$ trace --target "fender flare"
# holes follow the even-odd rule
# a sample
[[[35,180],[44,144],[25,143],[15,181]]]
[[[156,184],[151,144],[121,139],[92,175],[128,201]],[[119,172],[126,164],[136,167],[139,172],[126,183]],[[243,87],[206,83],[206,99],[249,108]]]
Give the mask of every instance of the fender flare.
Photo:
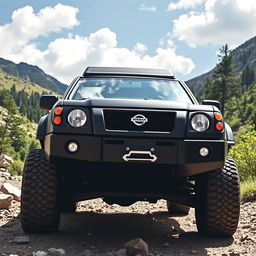
[[[40,140],[40,141],[44,141],[47,127],[48,117],[50,115],[45,115],[41,117],[39,121],[37,131],[36,138]]]
[[[230,126],[225,121],[225,129],[227,144],[228,142],[229,147],[235,144],[233,133],[233,132]]]

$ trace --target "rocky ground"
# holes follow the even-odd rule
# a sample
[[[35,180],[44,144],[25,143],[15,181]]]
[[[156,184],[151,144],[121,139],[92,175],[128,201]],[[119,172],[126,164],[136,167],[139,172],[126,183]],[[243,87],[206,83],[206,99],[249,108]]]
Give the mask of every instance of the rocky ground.
[[[128,249],[127,241],[138,238],[142,239],[148,244],[149,255],[153,256],[162,255],[224,255],[228,256],[247,255],[256,255],[256,202],[242,204],[241,211],[241,215],[239,227],[233,238],[208,238],[199,236],[196,229],[194,214],[194,210],[192,208],[188,216],[176,216],[168,214],[165,200],[159,200],[157,204],[151,204],[144,202],[140,202],[128,207],[121,207],[117,205],[110,206],[106,204],[100,199],[80,202],[77,211],[75,214],[62,214],[59,233],[51,234],[24,234],[20,226],[20,220],[19,216],[20,208],[20,203],[15,200],[12,201],[12,205],[9,210],[0,210],[0,256],[18,255],[19,256],[30,255],[41,256],[53,255],[84,256],[102,255],[109,256],[125,256],[125,244]],[[20,187],[20,179],[7,181],[16,186]],[[140,240],[136,240],[140,246],[147,246]],[[59,250],[49,249],[50,248],[55,248]]]

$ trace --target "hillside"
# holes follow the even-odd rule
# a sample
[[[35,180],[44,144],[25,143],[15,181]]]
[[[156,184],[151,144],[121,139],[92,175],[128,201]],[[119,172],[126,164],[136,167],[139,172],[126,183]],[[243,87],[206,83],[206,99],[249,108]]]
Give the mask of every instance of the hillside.
[[[235,68],[237,75],[240,76],[247,65],[251,68],[255,70],[256,70],[256,37],[252,38],[236,48],[231,53],[233,57],[233,64]],[[192,79],[186,82],[188,85],[197,96],[201,96],[205,87],[206,87],[206,83],[207,77],[209,80],[214,70],[214,67],[212,70],[199,76]]]
[[[29,94],[33,93],[31,92],[36,92],[40,94],[51,94],[52,92],[38,85],[27,81],[19,77],[2,72],[0,72],[0,90],[2,90],[4,89],[9,91],[15,84],[17,91],[25,91]]]
[[[34,84],[37,84],[46,89],[61,94],[63,94],[67,86],[67,85],[63,84],[53,77],[47,74],[42,70],[39,67],[27,64],[22,62],[18,64],[15,64],[14,62],[0,58],[0,72],[4,72],[11,75],[17,76],[25,80]]]
[[[39,103],[40,95],[45,94],[52,94],[53,92],[44,88],[40,86],[27,81],[22,78],[15,76],[2,72],[0,72],[0,92],[5,91],[10,94],[11,94],[21,114],[28,119],[33,122],[38,122],[41,116],[43,116],[46,112],[40,109],[39,108]]]

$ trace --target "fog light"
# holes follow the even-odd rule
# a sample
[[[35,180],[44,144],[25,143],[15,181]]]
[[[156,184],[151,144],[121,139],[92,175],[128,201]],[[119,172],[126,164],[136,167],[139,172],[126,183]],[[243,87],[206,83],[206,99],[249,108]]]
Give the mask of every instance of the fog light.
[[[68,149],[71,153],[75,153],[78,149],[78,144],[74,142],[72,142],[68,144]]]
[[[202,147],[199,152],[202,157],[205,157],[209,155],[209,149],[206,147]]]

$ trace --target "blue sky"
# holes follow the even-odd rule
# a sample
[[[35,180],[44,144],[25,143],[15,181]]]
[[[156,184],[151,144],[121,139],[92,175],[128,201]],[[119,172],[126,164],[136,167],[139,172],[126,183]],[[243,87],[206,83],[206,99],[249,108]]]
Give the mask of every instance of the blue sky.
[[[83,0],[66,0],[60,1],[50,0],[11,0],[0,2],[0,57],[12,60],[17,63],[21,61],[36,65],[65,83],[69,83],[73,77],[80,74],[87,65],[124,66],[131,66],[161,68],[171,69],[179,78],[186,80],[201,74],[213,68],[217,61],[217,51],[225,42],[234,47],[256,35],[256,0],[177,0],[173,1],[167,0],[97,0],[93,1]]]

